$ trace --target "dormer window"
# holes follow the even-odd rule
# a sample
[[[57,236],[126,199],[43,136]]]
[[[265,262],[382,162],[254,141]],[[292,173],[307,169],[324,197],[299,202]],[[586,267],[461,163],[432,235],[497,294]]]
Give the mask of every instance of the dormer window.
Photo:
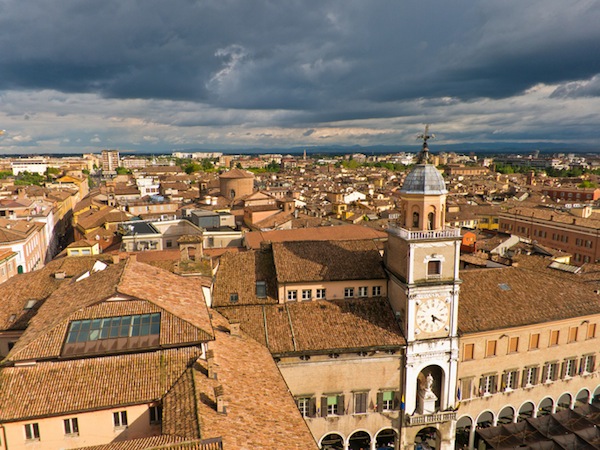
[[[161,314],[157,313],[147,314],[120,316],[105,318],[78,320],[71,322],[62,354],[66,355],[88,353],[102,353],[110,351],[119,351],[133,348],[150,347],[158,345],[159,341]]]
[[[29,310],[33,308],[33,307],[37,301],[33,299],[29,299],[24,307],[25,310]]]
[[[257,281],[256,284],[256,297],[259,298],[266,298],[267,296],[266,283],[265,281]]]

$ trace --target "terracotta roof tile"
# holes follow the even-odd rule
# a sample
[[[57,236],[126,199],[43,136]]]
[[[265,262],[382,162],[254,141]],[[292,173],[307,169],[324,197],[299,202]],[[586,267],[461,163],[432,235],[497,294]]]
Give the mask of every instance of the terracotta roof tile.
[[[160,400],[171,388],[186,369],[192,365],[201,354],[201,349],[193,347],[160,351],[66,361],[42,362],[31,366],[5,367],[0,372],[0,421],[23,420],[29,418],[65,414],[75,412],[114,407],[122,405],[145,403]]]
[[[352,350],[369,347],[396,347],[406,344],[388,301],[382,297],[369,299],[347,299],[343,300],[302,302],[279,305],[247,306],[220,308],[219,311],[230,320],[239,320],[243,330],[259,342],[268,347],[273,354],[316,352],[332,350]]]
[[[387,279],[382,263],[382,259],[375,243],[369,240],[365,241],[360,241],[331,241],[327,242],[319,241],[289,242],[273,243],[273,251],[278,283],[285,283],[313,281],[327,281],[379,279]]]

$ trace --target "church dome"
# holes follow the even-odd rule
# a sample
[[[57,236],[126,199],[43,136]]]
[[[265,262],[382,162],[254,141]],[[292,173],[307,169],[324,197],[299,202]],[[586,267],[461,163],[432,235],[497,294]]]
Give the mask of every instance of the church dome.
[[[441,174],[433,164],[417,164],[407,176],[400,191],[401,193],[410,194],[437,195],[442,195],[448,193],[445,182]]]

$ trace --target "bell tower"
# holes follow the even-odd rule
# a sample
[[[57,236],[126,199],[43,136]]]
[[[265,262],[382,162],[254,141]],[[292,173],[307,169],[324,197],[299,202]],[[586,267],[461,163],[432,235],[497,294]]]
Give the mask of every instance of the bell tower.
[[[444,179],[435,166],[429,163],[428,140],[433,138],[428,125],[419,137],[423,142],[417,163],[407,175],[400,191],[401,215],[398,225],[389,227],[384,263],[389,276],[388,293],[390,302],[407,340],[406,359],[404,374],[405,413],[400,442],[408,449],[420,442],[418,436],[430,435],[431,428],[437,430],[437,441],[434,448],[445,450],[454,449],[454,440],[456,417],[452,409],[455,405],[457,376],[458,350],[457,324],[459,285],[460,229],[445,227],[445,215],[447,191]]]

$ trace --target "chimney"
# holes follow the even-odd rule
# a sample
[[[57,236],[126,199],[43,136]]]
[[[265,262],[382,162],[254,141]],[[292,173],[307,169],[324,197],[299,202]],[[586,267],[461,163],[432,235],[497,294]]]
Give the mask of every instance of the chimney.
[[[135,262],[137,262],[137,254],[133,254],[129,255],[129,257],[130,261]]]
[[[239,337],[240,335],[240,325],[239,321],[233,321],[229,323],[230,335]]]
[[[217,373],[215,365],[214,356],[214,351],[212,350],[207,350],[206,354],[207,366],[208,373],[207,375],[209,379],[217,379]]]
[[[59,279],[60,280],[65,279],[66,275],[67,274],[63,271],[59,272],[56,272],[54,275],[55,279]]]
[[[120,260],[120,258],[119,254],[113,254],[112,257],[112,263],[114,264],[118,264]]]
[[[217,407],[217,412],[220,414],[227,414],[227,406],[226,402],[224,398],[224,390],[222,385],[220,385],[214,388],[214,394],[216,399]]]

